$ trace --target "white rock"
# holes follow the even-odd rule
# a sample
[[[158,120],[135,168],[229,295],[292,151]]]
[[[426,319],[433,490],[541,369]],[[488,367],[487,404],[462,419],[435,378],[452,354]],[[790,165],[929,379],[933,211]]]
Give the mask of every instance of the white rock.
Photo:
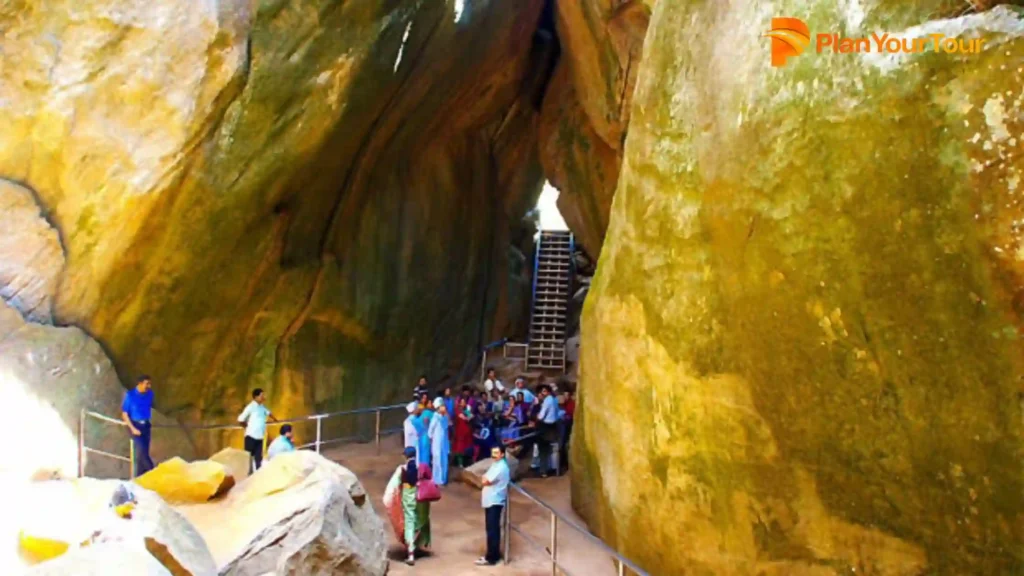
[[[278,456],[236,487],[222,501],[178,507],[200,531],[213,553],[220,574],[227,576],[313,576],[318,574],[373,576],[382,576],[387,572],[386,543],[383,526],[357,478],[350,471],[311,451],[299,451]]]

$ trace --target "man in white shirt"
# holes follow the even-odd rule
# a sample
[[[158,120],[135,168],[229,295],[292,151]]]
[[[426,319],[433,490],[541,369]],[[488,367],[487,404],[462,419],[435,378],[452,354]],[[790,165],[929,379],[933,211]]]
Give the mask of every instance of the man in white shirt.
[[[558,400],[552,393],[550,386],[542,385],[539,392],[541,400],[541,409],[537,416],[538,444],[541,478],[547,478],[551,460],[552,444],[558,441],[557,427],[558,417]]]
[[[270,445],[268,449],[267,460],[269,461],[281,454],[295,451],[295,447],[292,440],[293,432],[293,427],[289,424],[284,424],[280,430],[280,434]]]
[[[482,479],[482,506],[485,511],[485,522],[487,538],[487,554],[476,561],[476,566],[495,565],[501,560],[501,525],[502,513],[508,497],[508,488],[510,481],[510,471],[505,455],[505,449],[501,444],[492,448],[491,453],[493,463]]]
[[[518,402],[524,402],[529,405],[533,404],[535,400],[533,393],[525,387],[525,379],[521,377],[517,377],[515,381],[515,388],[510,395],[516,397]]]
[[[254,465],[254,471],[259,469],[262,464],[263,454],[263,441],[266,431],[266,426],[268,419],[274,422],[278,421],[264,405],[265,399],[264,391],[260,388],[252,390],[252,400],[238,417],[238,422],[244,424],[245,430],[244,449],[251,454]]]
[[[496,390],[501,393],[505,392],[505,388],[501,382],[496,376],[496,371],[492,368],[487,370],[487,378],[484,383],[485,390],[491,395]]]

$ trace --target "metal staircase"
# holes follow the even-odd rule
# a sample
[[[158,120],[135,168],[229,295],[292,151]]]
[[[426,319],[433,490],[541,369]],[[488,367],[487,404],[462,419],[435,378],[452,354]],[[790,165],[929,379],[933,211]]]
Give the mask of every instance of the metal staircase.
[[[536,249],[533,285],[533,300],[530,333],[527,354],[527,369],[557,369],[564,372],[566,367],[566,353],[565,348],[568,301],[572,278],[572,256],[574,249],[573,235],[566,231],[542,231]]]

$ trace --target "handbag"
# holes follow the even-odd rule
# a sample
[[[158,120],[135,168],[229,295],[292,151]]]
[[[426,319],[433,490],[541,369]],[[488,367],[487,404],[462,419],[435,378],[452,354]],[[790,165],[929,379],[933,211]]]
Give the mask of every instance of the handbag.
[[[441,490],[433,480],[431,471],[429,467],[425,465],[421,465],[419,469],[419,475],[417,483],[417,502],[435,502],[441,499]]]

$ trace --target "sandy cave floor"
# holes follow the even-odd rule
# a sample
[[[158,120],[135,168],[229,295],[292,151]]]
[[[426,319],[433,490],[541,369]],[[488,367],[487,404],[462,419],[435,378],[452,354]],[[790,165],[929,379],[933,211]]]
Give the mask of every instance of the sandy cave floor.
[[[473,562],[483,554],[485,545],[484,518],[478,490],[454,479],[444,490],[444,498],[432,507],[433,550],[431,555],[420,559],[413,568],[404,564],[404,548],[395,538],[383,510],[382,496],[390,475],[401,460],[399,438],[392,437],[384,441],[380,457],[372,444],[348,445],[326,451],[325,455],[347,467],[357,474],[371,498],[375,510],[384,523],[390,546],[389,557],[391,561],[389,575],[433,574],[449,576],[500,574],[522,576],[552,575],[550,559],[545,551],[534,548],[518,534],[513,534],[511,544],[511,564],[492,567],[476,567]],[[571,528],[562,525],[559,530],[558,548],[560,561],[569,571],[560,573],[582,576],[614,576],[617,572],[610,557]],[[520,495],[512,493],[512,522],[535,541],[549,546],[551,517],[546,511]],[[524,480],[521,486],[579,525],[586,525],[571,509],[569,491],[569,476],[557,478]]]

